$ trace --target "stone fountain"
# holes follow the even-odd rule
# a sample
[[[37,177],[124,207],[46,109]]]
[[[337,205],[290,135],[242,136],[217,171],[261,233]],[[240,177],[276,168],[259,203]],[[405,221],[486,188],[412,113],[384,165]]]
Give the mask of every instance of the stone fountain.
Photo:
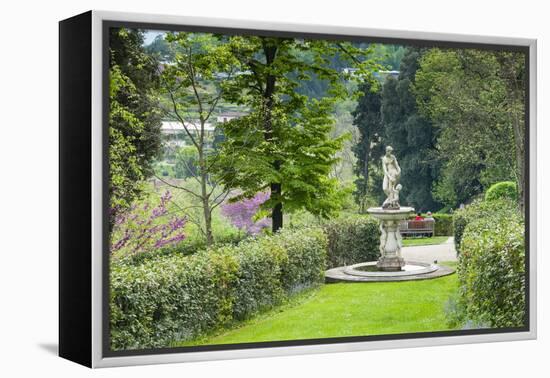
[[[387,197],[381,207],[368,208],[367,212],[380,221],[380,252],[381,256],[376,266],[380,271],[401,271],[405,264],[405,262],[401,255],[402,241],[399,229],[399,225],[401,221],[409,218],[414,211],[413,207],[401,207],[399,203],[399,193],[402,187],[399,183],[401,172],[400,167],[396,158],[393,154],[393,148],[390,146],[386,146],[386,153],[382,158],[382,164],[384,176],[383,183],[383,190]]]
[[[400,222],[409,218],[414,211],[414,207],[402,207],[399,203],[399,196],[402,186],[399,182],[401,174],[401,169],[396,158],[393,154],[392,146],[387,146],[385,155],[381,158],[384,176],[383,183],[383,190],[387,197],[381,207],[374,207],[367,209],[367,212],[380,221],[380,257],[378,261],[365,262],[336,268],[328,270],[325,274],[327,281],[350,281],[355,282],[412,280],[438,277],[453,273],[453,269],[435,264],[405,261],[401,254],[402,240],[399,228]]]

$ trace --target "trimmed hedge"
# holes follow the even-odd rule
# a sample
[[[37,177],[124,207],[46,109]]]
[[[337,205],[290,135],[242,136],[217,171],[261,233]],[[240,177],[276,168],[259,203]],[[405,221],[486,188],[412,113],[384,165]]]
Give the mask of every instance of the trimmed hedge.
[[[127,260],[114,261],[111,265],[110,305],[111,349],[122,350],[166,347],[175,341],[189,340],[240,320],[250,317],[259,312],[280,304],[292,295],[307,288],[323,284],[327,257],[327,237],[320,228],[311,229],[284,230],[278,234],[245,241],[236,246],[232,245],[218,247],[189,256],[160,256],[154,259],[146,259],[140,264]]]
[[[457,270],[460,287],[460,293],[458,303],[458,317],[461,322],[470,322],[491,327],[519,327],[525,325],[525,260],[524,225],[522,217],[518,214],[511,217],[509,212],[505,208],[504,211],[491,214],[484,214],[466,225],[461,244],[461,253]]]
[[[480,218],[492,217],[495,214],[499,214],[503,217],[507,217],[516,218],[521,216],[518,212],[516,203],[507,199],[500,199],[502,200],[486,201],[477,200],[463,209],[460,209],[454,212],[453,217],[454,240],[457,253],[461,253],[461,244],[464,232],[468,223]]]
[[[486,192],[485,195],[485,201],[490,201],[504,199],[508,199],[513,201],[517,201],[518,195],[517,186],[515,182],[511,181],[504,181],[493,184]]]
[[[174,246],[168,246],[144,253],[135,254],[121,257],[128,263],[141,264],[149,260],[154,260],[159,258],[178,255],[180,256],[191,255],[209,248],[205,240],[198,238],[191,239],[186,239]],[[237,245],[251,236],[244,233],[238,233],[236,234],[231,234],[216,238],[215,243],[210,248],[213,249],[229,245]]]
[[[434,213],[432,215],[435,220],[435,231],[434,229],[435,236],[453,236],[453,216],[449,214]]]
[[[323,229],[327,236],[328,240],[328,252],[327,265],[329,269],[335,267],[369,261],[376,261],[380,256],[379,246],[380,240],[379,222],[368,216],[362,216],[360,217],[338,218],[323,225]]]
[[[434,236],[452,236],[454,231],[453,224],[453,216],[449,214],[437,213],[432,213],[432,217],[434,218],[435,222]],[[409,220],[414,220],[416,214],[412,214]],[[423,217],[426,218],[428,214],[422,214]]]

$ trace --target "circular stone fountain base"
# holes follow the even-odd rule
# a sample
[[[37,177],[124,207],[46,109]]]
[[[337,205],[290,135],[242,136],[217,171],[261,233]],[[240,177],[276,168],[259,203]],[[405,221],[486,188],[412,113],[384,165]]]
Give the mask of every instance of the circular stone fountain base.
[[[441,265],[407,261],[401,271],[381,271],[376,269],[377,262],[373,261],[335,268],[325,271],[325,278],[327,282],[378,282],[401,281],[428,279],[444,276],[454,273],[454,269]]]

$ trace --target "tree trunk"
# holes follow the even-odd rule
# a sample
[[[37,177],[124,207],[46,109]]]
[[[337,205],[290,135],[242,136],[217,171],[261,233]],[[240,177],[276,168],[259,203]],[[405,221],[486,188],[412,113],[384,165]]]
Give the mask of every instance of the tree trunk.
[[[273,133],[272,113],[274,105],[274,100],[276,77],[269,74],[266,76],[265,91],[263,95],[265,104],[264,129],[264,137],[267,142],[272,143]],[[283,227],[283,212],[281,199],[282,187],[281,183],[270,183],[271,194],[271,198],[279,198],[279,201],[275,203],[272,209],[272,232],[274,233]],[[277,51],[277,46],[271,45],[264,43],[264,52],[266,59],[266,66],[271,66],[274,62]],[[281,161],[274,161],[274,170],[280,170]]]
[[[203,211],[205,224],[205,233],[207,246],[211,246],[213,244],[212,223],[212,215],[211,211],[209,198],[207,190],[206,182],[206,178],[203,173],[201,176],[201,195]]]
[[[368,182],[369,170],[368,163],[369,165],[369,149],[370,148],[366,147],[364,158],[363,176],[364,178],[364,186],[361,193],[360,202],[360,212],[362,213],[366,213],[367,207]],[[368,141],[367,139],[367,143],[369,143]]]
[[[272,209],[272,232],[274,233],[283,227],[283,218],[282,203],[278,202]],[[281,184],[277,183],[270,184],[271,191],[271,195],[279,196],[281,192]]]
[[[213,238],[212,229],[212,220],[210,208],[207,199],[203,205],[204,212],[206,240],[207,246],[211,246],[214,242]]]
[[[525,158],[524,139],[522,131],[523,123],[520,119],[519,114],[514,114],[513,121],[515,148],[516,161],[517,169],[517,179],[518,195],[519,207],[522,214],[524,214],[525,206]]]
[[[365,192],[367,187],[368,182],[369,170],[368,166],[369,162],[369,147],[368,145],[365,152],[364,161],[364,168],[363,173],[365,181]],[[367,139],[367,143],[370,144],[370,143]]]
[[[204,155],[204,138],[205,120],[201,119],[201,127],[200,142],[198,150],[199,158],[200,180],[201,192],[201,196],[205,226],[205,233],[207,247],[213,245],[212,222],[212,216],[210,202],[210,197],[208,193],[208,176],[206,164],[206,159]]]
[[[525,100],[523,83],[525,79],[522,79],[518,72],[516,58],[512,55],[504,54],[501,63],[503,67],[504,75],[508,89],[509,109],[509,113],[512,120],[512,125],[514,136],[517,183],[519,208],[522,214],[525,214],[525,165],[526,161],[525,156],[525,141],[524,102]]]

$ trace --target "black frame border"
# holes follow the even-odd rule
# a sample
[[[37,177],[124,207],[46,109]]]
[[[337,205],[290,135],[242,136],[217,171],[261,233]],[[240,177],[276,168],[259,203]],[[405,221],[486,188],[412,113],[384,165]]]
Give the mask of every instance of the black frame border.
[[[92,367],[92,271],[90,263],[92,254],[91,239],[92,214],[91,210],[92,194],[91,158],[92,150],[92,95],[91,91],[92,83],[92,12],[88,11],[59,22],[59,83],[59,152],[59,252],[59,286],[58,290],[59,300],[58,308],[59,314],[59,356],[88,367]]]
[[[247,349],[270,348],[377,341],[415,339],[439,337],[499,334],[530,331],[530,238],[530,122],[530,81],[531,77],[530,56],[530,46],[525,46],[496,43],[463,42],[437,40],[384,37],[375,37],[340,34],[308,33],[226,27],[202,26],[179,24],[102,20],[102,131],[103,179],[102,192],[103,204],[102,297],[102,357],[141,356],[150,355]],[[458,48],[520,52],[525,55],[525,138],[524,144],[525,162],[525,272],[526,276],[525,289],[526,308],[525,315],[525,325],[520,327],[424,332],[397,334],[342,337],[260,342],[156,348],[152,349],[120,350],[114,351],[110,349],[109,285],[110,263],[109,242],[109,214],[109,163],[108,159],[109,139],[109,29],[122,27],[127,28],[166,31],[181,31],[210,33],[232,35],[243,35],[333,40],[342,40],[356,42],[379,43],[421,47]]]

